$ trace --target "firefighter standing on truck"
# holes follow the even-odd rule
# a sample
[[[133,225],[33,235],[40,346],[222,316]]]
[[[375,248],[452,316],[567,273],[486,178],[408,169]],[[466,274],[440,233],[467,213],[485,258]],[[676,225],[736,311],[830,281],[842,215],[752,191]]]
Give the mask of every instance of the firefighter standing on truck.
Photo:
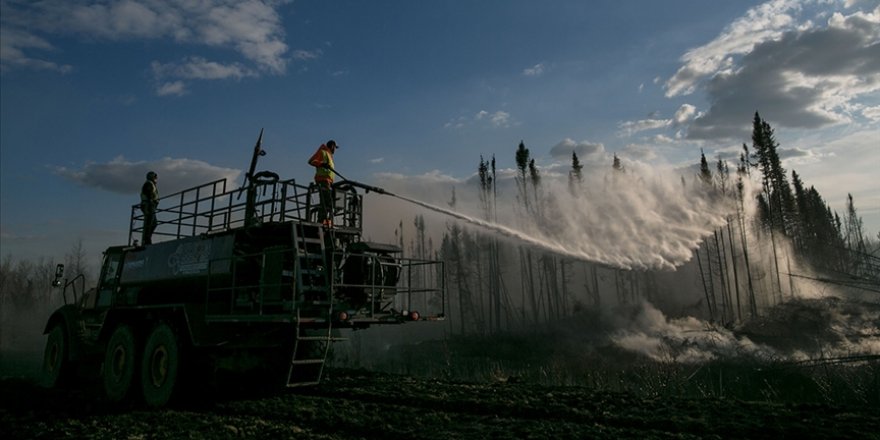
[[[151,237],[157,226],[157,219],[156,215],[159,198],[157,184],[157,174],[153,171],[149,171],[146,176],[146,180],[141,189],[141,201],[140,208],[144,214],[143,219],[142,243],[145,245],[151,244]]]
[[[320,201],[318,215],[318,221],[327,226],[332,225],[333,209],[333,201],[332,186],[335,166],[333,159],[333,155],[338,146],[334,140],[329,140],[324,145],[323,143],[307,162],[316,168],[314,180],[318,188]]]

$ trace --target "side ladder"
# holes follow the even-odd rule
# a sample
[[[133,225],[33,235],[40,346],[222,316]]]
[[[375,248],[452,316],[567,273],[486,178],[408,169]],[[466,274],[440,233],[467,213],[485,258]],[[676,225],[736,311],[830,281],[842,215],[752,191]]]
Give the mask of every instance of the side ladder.
[[[287,387],[293,387],[315,385],[319,383],[321,379],[331,343],[341,338],[332,337],[332,326],[329,320],[325,328],[306,330],[300,323],[299,311],[297,311],[297,318],[296,335],[287,383]]]
[[[296,279],[296,332],[288,376],[287,387],[314,385],[320,382],[330,345],[335,339],[332,335],[332,287],[330,283],[332,270],[327,259],[323,227],[314,224],[294,222],[293,238],[296,251],[295,263]]]
[[[332,300],[331,296],[330,275],[331,269],[328,264],[326,252],[323,228],[317,225],[294,222],[293,227],[293,239],[296,252],[295,261],[296,299],[299,304],[321,305],[324,301],[329,304]]]

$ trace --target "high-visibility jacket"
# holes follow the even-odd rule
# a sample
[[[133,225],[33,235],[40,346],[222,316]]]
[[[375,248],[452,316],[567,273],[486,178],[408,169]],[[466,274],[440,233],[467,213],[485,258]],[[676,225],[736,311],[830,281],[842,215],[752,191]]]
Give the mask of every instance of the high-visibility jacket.
[[[330,170],[335,168],[333,160],[333,155],[330,149],[324,144],[322,144],[309,160],[308,163],[316,168],[316,171],[314,179],[316,183],[325,183],[332,184],[334,177],[334,173]],[[329,165],[329,169],[322,166],[326,164]]]

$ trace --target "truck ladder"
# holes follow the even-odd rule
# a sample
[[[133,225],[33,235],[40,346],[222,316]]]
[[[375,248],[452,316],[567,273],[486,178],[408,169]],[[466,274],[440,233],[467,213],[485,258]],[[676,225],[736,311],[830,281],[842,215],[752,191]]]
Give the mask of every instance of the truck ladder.
[[[333,290],[331,262],[325,244],[324,228],[319,225],[295,221],[293,237],[296,250],[295,264],[296,276],[296,331],[287,382],[288,388],[319,384],[331,342],[340,339],[332,337]]]
[[[340,339],[332,336],[332,321],[328,320],[326,328],[322,328],[310,330],[304,329],[300,322],[299,310],[297,310],[296,336],[288,376],[287,387],[293,387],[315,385],[320,382],[331,343]]]
[[[296,291],[297,301],[301,304],[308,303],[313,304],[332,301],[332,290],[330,284],[330,273],[331,269],[328,264],[326,252],[323,228],[317,225],[294,222],[293,226],[294,230],[293,239],[296,250],[295,265]]]

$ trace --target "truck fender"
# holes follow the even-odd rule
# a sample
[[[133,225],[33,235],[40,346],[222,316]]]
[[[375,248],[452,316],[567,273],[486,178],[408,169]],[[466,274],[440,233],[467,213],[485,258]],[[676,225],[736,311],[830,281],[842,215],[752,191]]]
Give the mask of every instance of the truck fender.
[[[79,309],[74,303],[60,307],[50,317],[44,329],[43,334],[48,334],[55,326],[59,324],[64,326],[66,332],[69,360],[74,361],[79,360],[83,352],[82,343],[79,337],[78,323],[81,322]]]

